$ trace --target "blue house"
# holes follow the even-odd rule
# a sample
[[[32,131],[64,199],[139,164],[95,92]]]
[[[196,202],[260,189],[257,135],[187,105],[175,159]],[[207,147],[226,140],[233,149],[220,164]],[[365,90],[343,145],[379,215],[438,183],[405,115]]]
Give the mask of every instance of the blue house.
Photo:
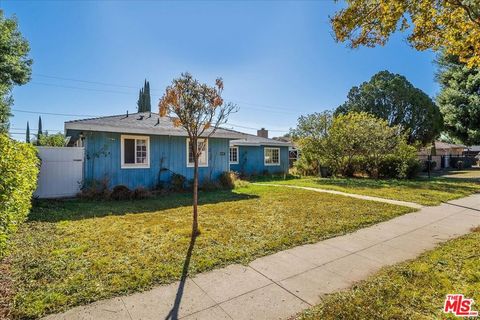
[[[96,180],[107,181],[110,188],[119,185],[125,185],[130,188],[142,187],[153,188],[161,183],[168,181],[173,173],[181,174],[188,179],[193,179],[193,157],[190,151],[188,138],[185,130],[174,126],[171,118],[161,117],[157,114],[145,112],[71,121],[65,123],[65,132],[70,139],[69,146],[83,146],[85,150],[84,181]],[[199,177],[201,181],[205,179],[217,179],[220,174],[230,170],[229,156],[230,146],[230,141],[241,138],[244,134],[230,130],[219,129],[207,139],[203,139],[199,141],[204,150],[200,157]]]
[[[246,176],[252,175],[273,174],[287,174],[289,169],[289,150],[292,146],[292,143],[268,138],[268,131],[263,128],[257,131],[257,136],[253,135],[245,134],[239,139],[231,140],[229,157],[231,170]]]

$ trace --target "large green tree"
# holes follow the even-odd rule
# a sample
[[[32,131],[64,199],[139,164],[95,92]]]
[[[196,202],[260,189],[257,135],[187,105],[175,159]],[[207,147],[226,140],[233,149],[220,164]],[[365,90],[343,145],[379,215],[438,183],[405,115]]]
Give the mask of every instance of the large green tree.
[[[403,76],[385,71],[381,71],[373,76],[370,80],[352,88],[348,94],[347,101],[336,109],[336,114],[344,114],[350,112],[367,112],[379,118],[387,120],[390,126],[399,125],[408,136],[408,142],[413,143],[419,141],[424,144],[431,142],[439,135],[442,128],[442,117],[438,107],[427,94],[415,87]]]
[[[145,79],[144,85],[142,89],[140,89],[139,96],[137,103],[138,108],[138,112],[147,112],[151,111],[151,104],[150,87],[149,82]]]
[[[290,134],[301,151],[301,157],[295,164],[295,166],[300,173],[306,175],[315,175],[319,173],[320,168],[324,163],[323,155],[325,154],[325,139],[328,135],[329,130],[333,120],[333,113],[330,111],[322,111],[324,112],[309,114],[304,116],[300,116],[297,121],[297,127],[290,130]]]
[[[458,140],[467,145],[471,145],[480,144],[480,68],[470,68],[465,64],[460,62],[457,56],[441,54],[437,61],[440,68],[437,74],[437,80],[442,88],[436,99],[444,118],[444,125],[446,133],[451,137]]]
[[[11,115],[11,110],[10,108],[13,103],[13,99],[11,95],[11,91],[14,85],[22,85],[30,81],[32,60],[28,56],[30,48],[27,40],[23,38],[18,28],[18,24],[16,18],[5,18],[2,10],[0,10],[0,132],[7,132],[9,127],[9,119]]]
[[[448,54],[454,54],[460,57],[460,60],[474,66],[480,67],[480,1],[476,0],[346,0],[346,7],[340,10],[331,20],[337,41],[347,41],[352,48],[363,45],[371,47],[378,45],[384,45],[392,34],[397,31],[409,32],[407,40],[416,50],[446,50]]]

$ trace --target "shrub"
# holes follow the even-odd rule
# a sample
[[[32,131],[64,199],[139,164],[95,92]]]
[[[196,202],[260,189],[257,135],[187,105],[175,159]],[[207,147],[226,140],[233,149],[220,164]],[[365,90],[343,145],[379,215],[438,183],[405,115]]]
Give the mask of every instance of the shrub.
[[[170,180],[172,190],[175,191],[184,191],[186,187],[186,180],[185,176],[181,175],[182,174],[173,173],[171,177],[171,182]]]
[[[14,141],[4,134],[0,134],[0,236],[0,259],[7,251],[9,238],[17,229],[20,224],[25,220],[31,207],[32,194],[36,188],[39,169],[39,160],[36,154],[36,149],[31,145]]]
[[[384,178],[393,178],[397,177],[398,173],[398,168],[400,165],[400,160],[394,155],[388,155],[380,162],[379,169],[379,177]]]
[[[476,159],[473,157],[451,157],[450,160],[450,166],[459,169],[465,169],[469,168],[476,163]],[[458,166],[458,162],[463,162],[459,165]]]
[[[320,166],[319,161],[316,159],[312,159],[312,155],[308,154],[303,154],[302,152],[302,156],[294,163],[293,168],[295,169],[296,173],[302,176],[315,176],[319,174]]]
[[[111,199],[116,200],[130,200],[132,197],[132,192],[127,186],[123,185],[118,185],[114,187],[110,196]]]
[[[44,134],[42,134],[39,136],[37,141],[33,141],[33,143],[39,146],[64,147],[66,143],[66,138],[64,134],[60,133],[50,135],[47,133]]]
[[[136,200],[146,199],[152,196],[152,193],[147,189],[143,187],[136,187],[138,188],[134,189],[132,197]]]
[[[219,178],[219,182],[222,188],[227,189],[231,189],[235,188],[236,183],[239,179],[239,174],[235,172],[231,171],[226,171],[221,174]]]
[[[331,119],[327,116],[312,115],[300,118],[298,127],[293,131],[302,150],[302,156],[295,164],[295,168],[298,173],[304,175],[319,174],[323,177],[331,174],[352,177],[358,175],[374,177],[407,178],[414,177],[417,173],[420,165],[417,159],[417,147],[408,144],[407,136],[399,126],[390,126],[387,121],[364,112],[350,112],[346,114],[338,114]]]
[[[220,183],[220,182],[209,179],[203,179],[201,183],[199,185],[199,189],[200,189],[204,191],[212,191],[221,189],[222,187]]]
[[[423,166],[423,170],[424,172],[428,172],[429,161],[427,160],[428,161],[424,161]],[[436,161],[430,161],[430,170],[432,171],[436,168],[437,164]]]
[[[94,200],[105,200],[110,198],[110,192],[108,188],[108,179],[105,178],[101,180],[86,180],[83,185],[82,189],[78,195],[78,197],[85,199]]]
[[[455,167],[460,170],[464,168],[464,162],[460,160],[456,162],[456,166]]]
[[[410,145],[400,137],[397,137],[397,143],[393,149],[383,157],[379,163],[379,176],[385,178],[408,179],[415,178],[419,173],[421,166],[419,159],[418,161],[417,147],[413,145]]]

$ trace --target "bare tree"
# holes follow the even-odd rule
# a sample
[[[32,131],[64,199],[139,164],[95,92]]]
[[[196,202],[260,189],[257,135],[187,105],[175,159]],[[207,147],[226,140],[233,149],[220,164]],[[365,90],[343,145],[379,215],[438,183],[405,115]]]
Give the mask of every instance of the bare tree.
[[[188,73],[182,73],[180,77],[173,80],[171,85],[167,87],[165,93],[159,103],[159,112],[161,117],[170,116],[175,126],[181,127],[185,129],[189,138],[191,151],[193,156],[194,168],[193,195],[193,215],[192,236],[198,235],[198,190],[199,178],[198,176],[199,158],[206,147],[206,139],[212,136],[221,125],[226,123],[230,114],[238,111],[237,106],[231,103],[224,103],[222,96],[223,88],[223,80],[220,78],[216,79],[214,86],[209,86],[201,83],[195,79]]]

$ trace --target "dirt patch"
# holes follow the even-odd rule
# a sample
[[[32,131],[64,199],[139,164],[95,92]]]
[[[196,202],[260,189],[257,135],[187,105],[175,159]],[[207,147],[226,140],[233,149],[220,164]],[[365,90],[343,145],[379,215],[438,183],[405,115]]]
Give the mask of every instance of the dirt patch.
[[[11,304],[13,296],[13,287],[12,280],[10,272],[10,262],[8,258],[0,261],[0,320],[11,319]]]

